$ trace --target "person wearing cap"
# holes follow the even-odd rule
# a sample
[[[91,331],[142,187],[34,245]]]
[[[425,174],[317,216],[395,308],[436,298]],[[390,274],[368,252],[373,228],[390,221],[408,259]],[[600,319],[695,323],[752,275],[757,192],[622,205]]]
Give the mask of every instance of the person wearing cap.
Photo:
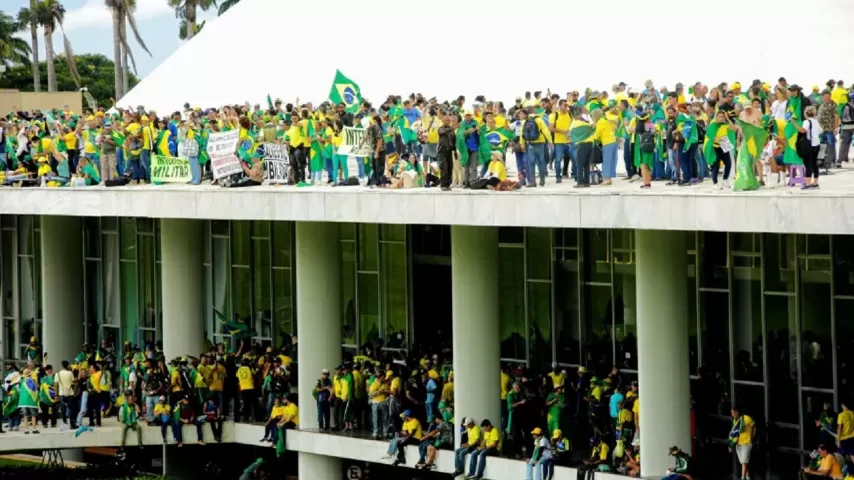
[[[480,427],[477,426],[473,418],[467,417],[462,420],[462,426],[464,431],[465,439],[461,444],[460,448],[455,450],[455,469],[451,477],[456,477],[464,473],[466,455],[475,452],[480,444],[482,439],[482,433]]]
[[[327,431],[331,429],[330,420],[330,402],[333,392],[333,385],[329,376],[330,374],[328,369],[323,369],[320,377],[317,381],[312,393],[316,401],[318,424],[318,428]]]
[[[421,425],[418,419],[414,418],[410,410],[406,410],[399,416],[404,420],[400,431],[390,442],[386,458],[390,458],[396,454],[396,458],[392,465],[397,466],[405,463],[405,446],[411,444],[417,444],[423,436]]]
[[[501,452],[502,437],[499,429],[495,428],[488,419],[484,419],[481,423],[482,439],[476,450],[471,453],[469,465],[469,473],[466,479],[482,479],[485,471],[487,456],[496,456]]]
[[[196,425],[197,441],[199,445],[204,445],[204,440],[202,428],[203,421],[199,419],[193,406],[190,404],[188,395],[184,395],[177,404],[172,407],[172,425],[174,438],[178,447],[183,445],[182,429],[184,425]]]
[[[534,438],[534,449],[530,457],[526,463],[526,480],[534,480],[549,479],[549,468],[553,469],[552,462],[552,448],[548,438],[545,437],[542,429],[538,427],[532,430],[531,433]]]
[[[150,183],[151,176],[150,165],[152,152],[156,152],[156,146],[155,144],[156,136],[154,128],[148,116],[143,115],[141,119],[141,134],[142,144],[140,156],[140,165],[142,177],[141,183],[145,184]]]
[[[149,413],[149,416],[153,418],[153,422],[149,419],[149,425],[159,425],[161,428],[161,434],[163,443],[166,443],[167,439],[167,430],[172,424],[172,414],[171,416],[172,409],[167,400],[165,395],[160,395],[159,400],[154,406]]]
[[[825,89],[822,93],[820,102],[818,102],[817,119],[821,132],[820,136],[821,144],[825,144],[825,156],[822,162],[825,168],[835,164],[838,168],[842,165],[836,162],[836,133],[839,127],[838,105],[831,98],[832,94],[830,89]]]
[[[674,457],[675,467],[667,469],[667,475],[661,480],[691,480],[690,469],[690,456],[684,452],[677,446],[672,446],[669,450],[669,455]],[[838,477],[832,477],[841,479],[841,469]]]
[[[572,459],[572,451],[570,442],[563,434],[562,430],[559,429],[552,433],[552,459],[550,463],[564,466],[569,464]],[[550,480],[551,474],[545,477]],[[553,470],[553,466],[550,469],[551,472]]]
[[[610,448],[601,436],[597,435],[592,438],[592,447],[590,457],[583,461],[583,465],[579,466],[577,476],[578,480],[593,480],[595,471],[607,472],[611,470],[609,463],[610,459]]]
[[[389,422],[388,415],[388,400],[390,383],[388,374],[380,374],[371,382],[368,391],[368,399],[370,406],[372,433],[372,438],[377,439],[381,437],[386,430],[386,426]]]
[[[555,431],[561,428],[562,413],[565,407],[564,385],[562,383],[555,386],[552,392],[549,393],[545,401],[545,405],[548,409],[547,414],[547,419],[548,433],[551,435]]]

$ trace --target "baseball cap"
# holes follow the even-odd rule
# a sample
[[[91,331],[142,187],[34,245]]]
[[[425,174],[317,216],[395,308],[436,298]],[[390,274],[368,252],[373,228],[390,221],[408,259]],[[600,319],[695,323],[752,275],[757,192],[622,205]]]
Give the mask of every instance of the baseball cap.
[[[534,435],[542,435],[543,433],[542,429],[540,427],[536,427],[530,432]]]
[[[411,410],[405,410],[401,415],[401,417],[411,417],[412,415],[412,414]]]

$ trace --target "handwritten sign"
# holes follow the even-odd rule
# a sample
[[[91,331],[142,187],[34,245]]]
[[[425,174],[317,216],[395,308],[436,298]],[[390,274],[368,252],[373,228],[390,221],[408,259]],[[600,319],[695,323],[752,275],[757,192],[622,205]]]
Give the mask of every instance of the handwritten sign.
[[[366,130],[349,127],[344,127],[342,134],[342,142],[337,151],[337,155],[372,156],[372,146],[365,143],[364,140],[366,134]]]
[[[160,156],[162,155],[154,155],[151,159],[151,178],[154,183],[186,183],[190,182],[192,177],[188,158]]]

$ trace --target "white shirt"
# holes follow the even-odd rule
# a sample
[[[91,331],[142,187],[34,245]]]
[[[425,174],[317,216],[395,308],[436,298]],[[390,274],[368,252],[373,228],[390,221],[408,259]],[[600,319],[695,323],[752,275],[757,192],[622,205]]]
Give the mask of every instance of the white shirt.
[[[820,139],[821,129],[818,122],[816,118],[809,118],[805,119],[802,126],[807,130],[805,134],[807,138],[810,142],[811,146],[816,147],[820,145]]]
[[[54,375],[54,382],[57,387],[58,396],[73,396],[74,394],[73,388],[74,378],[73,373],[67,369],[63,369]]]
[[[552,456],[550,441],[546,437],[541,437],[538,441],[538,445],[540,449],[540,461],[551,458]]]
[[[771,106],[771,114],[772,118],[776,119],[785,120],[787,101],[785,100],[781,101],[776,99]]]

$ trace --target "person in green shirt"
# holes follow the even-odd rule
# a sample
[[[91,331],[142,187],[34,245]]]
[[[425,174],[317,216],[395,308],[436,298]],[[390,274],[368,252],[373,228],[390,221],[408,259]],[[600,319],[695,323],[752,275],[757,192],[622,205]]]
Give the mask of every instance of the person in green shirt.
[[[80,174],[84,177],[87,186],[95,185],[99,185],[101,181],[101,177],[98,169],[96,165],[90,160],[85,157],[81,157],[80,162]]]
[[[20,375],[14,376],[10,381],[10,385],[3,400],[3,415],[9,419],[8,427],[9,431],[18,431],[21,417],[18,410],[18,406],[20,387]]]
[[[547,419],[548,432],[550,436],[554,434],[555,431],[561,429],[561,414],[565,406],[564,385],[556,385],[553,392],[549,393],[546,399],[546,407],[548,408]]]
[[[48,420],[50,420],[50,426],[54,429],[57,425],[57,406],[58,398],[54,382],[54,373],[51,365],[47,365],[44,369],[44,373],[40,380],[39,401],[42,419],[42,424],[44,428],[48,428]]]
[[[139,449],[143,448],[142,441],[142,430],[138,424],[137,420],[140,412],[134,395],[131,394],[126,397],[126,403],[120,408],[119,417],[120,420],[123,425],[121,447],[123,450],[126,444],[126,435],[128,430],[132,430],[136,433]]]

